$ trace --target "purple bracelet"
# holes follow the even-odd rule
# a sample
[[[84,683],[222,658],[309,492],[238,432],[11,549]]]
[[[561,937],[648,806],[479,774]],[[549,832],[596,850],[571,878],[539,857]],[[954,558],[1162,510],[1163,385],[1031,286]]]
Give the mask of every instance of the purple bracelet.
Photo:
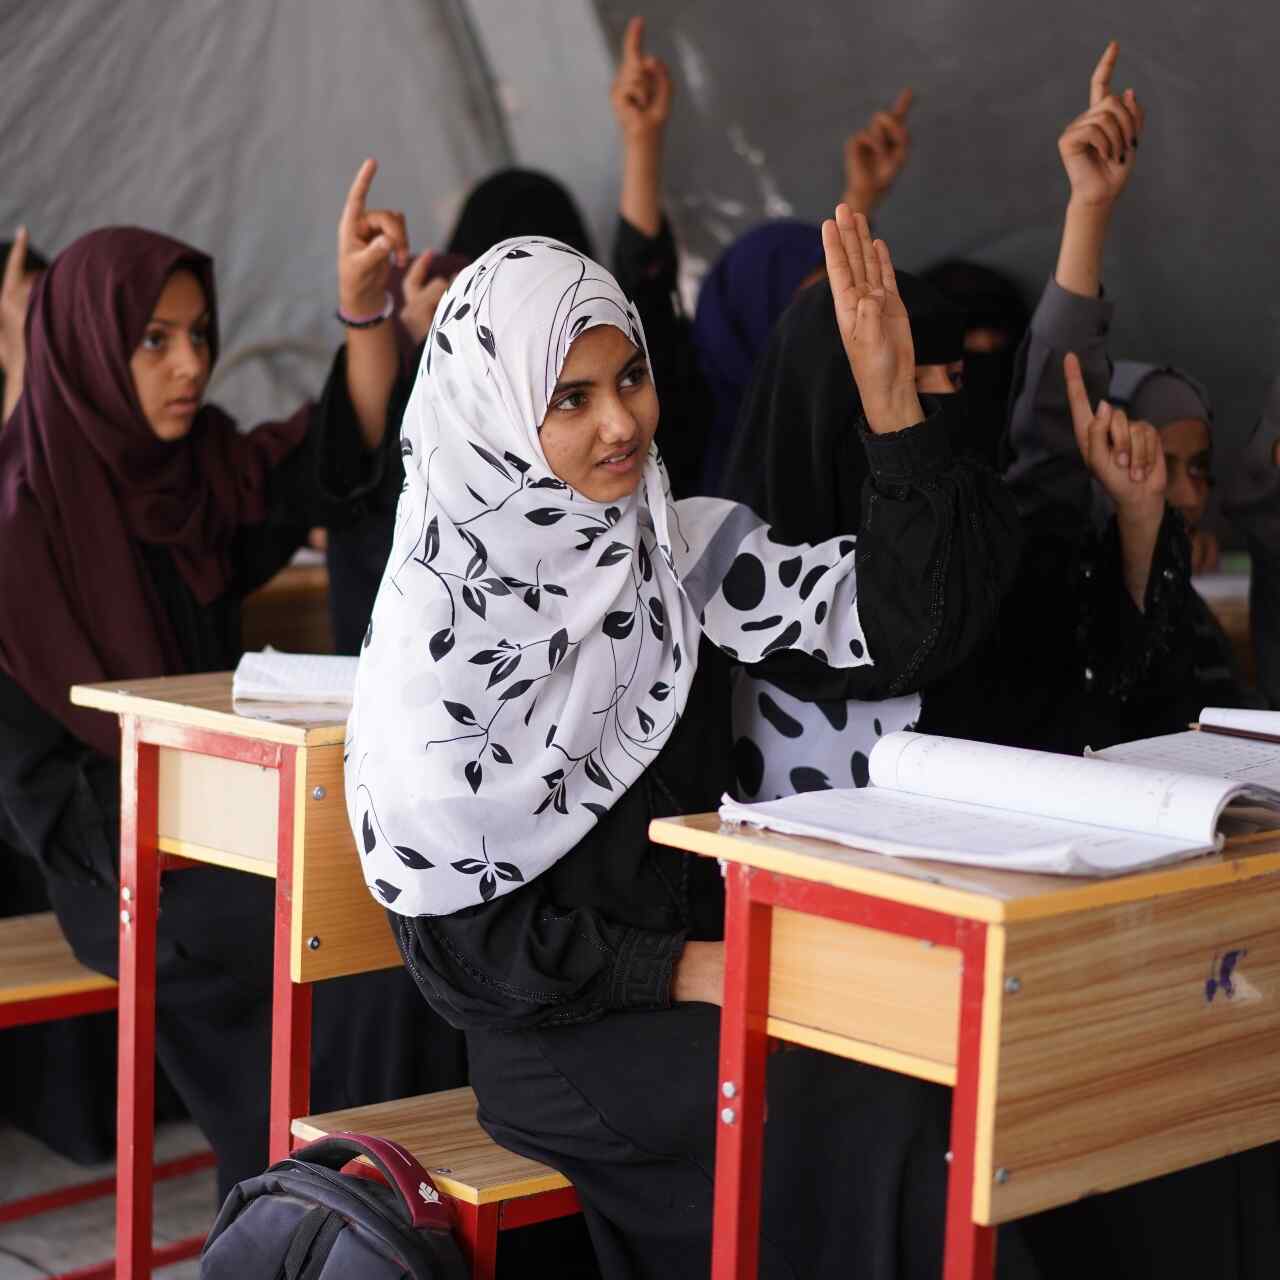
[[[388,290],[385,294],[385,299],[383,307],[380,311],[369,316],[355,317],[348,315],[340,306],[335,312],[336,319],[346,327],[356,329],[370,328],[390,318],[394,311],[395,301],[392,293]]]

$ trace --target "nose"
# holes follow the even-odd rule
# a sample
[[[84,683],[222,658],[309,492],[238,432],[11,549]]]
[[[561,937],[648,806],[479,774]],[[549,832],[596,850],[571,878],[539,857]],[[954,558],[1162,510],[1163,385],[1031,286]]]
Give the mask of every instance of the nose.
[[[613,396],[608,403],[602,406],[598,429],[598,433],[602,442],[611,446],[628,444],[638,435],[638,424],[633,414],[621,398]]]
[[[182,381],[193,381],[198,383],[203,380],[206,366],[206,359],[203,347],[198,347],[188,335],[175,344],[172,368],[175,378]]]
[[[1172,460],[1167,460],[1169,479],[1166,490],[1166,501],[1180,513],[1192,529],[1197,527],[1203,512],[1203,499],[1196,485],[1185,467]]]

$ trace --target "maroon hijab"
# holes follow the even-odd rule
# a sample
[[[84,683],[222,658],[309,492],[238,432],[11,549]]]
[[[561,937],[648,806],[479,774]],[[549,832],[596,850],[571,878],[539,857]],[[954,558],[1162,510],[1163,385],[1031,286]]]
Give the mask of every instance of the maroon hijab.
[[[212,259],[170,238],[134,227],[97,230],[76,241],[54,260],[34,291],[27,321],[27,354],[23,394],[0,439],[0,666],[37,702],[88,744],[108,754],[118,754],[118,731],[108,717],[69,705],[70,684],[183,673],[180,645],[146,570],[138,544],[168,547],[181,577],[201,604],[211,603],[233,586],[231,548],[237,527],[266,519],[267,473],[305,436],[309,410],[241,436],[230,418],[212,405],[201,406],[185,439],[164,443],[153,434],[140,407],[129,366],[162,290],[174,270],[187,269],[200,281],[209,307],[211,357],[219,352]]]

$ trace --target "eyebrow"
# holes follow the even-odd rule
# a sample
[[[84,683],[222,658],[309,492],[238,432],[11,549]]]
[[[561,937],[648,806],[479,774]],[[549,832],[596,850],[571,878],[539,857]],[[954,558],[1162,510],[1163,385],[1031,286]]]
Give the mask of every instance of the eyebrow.
[[[156,324],[171,328],[182,327],[182,322],[177,320],[173,320],[158,316],[154,316],[149,319],[148,324]],[[193,323],[197,324],[202,323],[208,323],[210,319],[210,314],[206,309]]]
[[[581,379],[564,382],[558,382],[551,393],[552,398],[574,391],[589,388],[597,384],[594,379]],[[615,377],[621,376],[638,364],[648,364],[644,351],[636,350],[618,371]]]

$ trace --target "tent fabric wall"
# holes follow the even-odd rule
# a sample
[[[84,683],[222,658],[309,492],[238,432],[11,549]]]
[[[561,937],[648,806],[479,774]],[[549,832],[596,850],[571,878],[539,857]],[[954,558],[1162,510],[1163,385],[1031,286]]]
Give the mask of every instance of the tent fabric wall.
[[[1112,348],[1125,357],[1181,364],[1210,385],[1227,457],[1256,422],[1266,385],[1280,369],[1280,305],[1271,267],[1280,190],[1274,136],[1280,113],[1280,82],[1274,68],[1280,10],[1254,4],[1225,14],[1204,0],[1171,5],[1145,0],[1120,6],[1101,0],[1050,6],[1007,0],[924,0],[905,7],[819,1],[783,7],[761,0],[650,0],[645,5],[651,46],[671,64],[678,90],[668,149],[667,181],[674,219],[688,254],[705,263],[732,237],[766,216],[828,217],[842,187],[842,140],[908,83],[916,88],[911,162],[876,220],[902,266],[921,267],[947,255],[962,255],[1010,271],[1034,297],[1053,269],[1067,187],[1056,152],[1056,135],[1086,105],[1089,72],[1109,37],[1121,41],[1118,87],[1135,86],[1149,114],[1135,175],[1114,220],[1104,279],[1118,306]],[[611,48],[634,7],[630,0],[596,0]]]
[[[336,218],[360,159],[373,153],[381,163],[372,196],[380,206],[405,209],[416,246],[438,241],[469,184],[511,156],[486,89],[477,90],[467,50],[458,40],[456,6],[424,0],[381,0],[377,6],[344,5],[332,0],[173,0],[81,0],[76,4],[10,0],[0,8],[0,173],[0,228],[26,222],[36,245],[52,253],[95,226],[124,221],[164,230],[211,252],[217,262],[225,363],[235,368],[214,388],[221,402],[248,423],[292,409],[300,396],[317,392],[342,333],[334,320]],[[266,346],[267,358],[236,359],[238,350]]]

